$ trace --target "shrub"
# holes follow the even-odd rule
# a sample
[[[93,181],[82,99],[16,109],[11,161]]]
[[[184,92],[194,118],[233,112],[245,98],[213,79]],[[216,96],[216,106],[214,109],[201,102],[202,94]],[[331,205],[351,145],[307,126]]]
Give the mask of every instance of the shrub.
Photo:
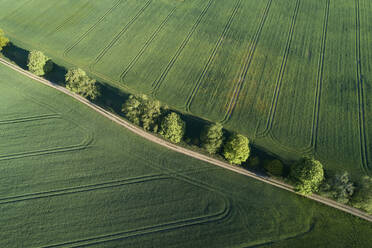
[[[322,184],[320,188],[320,191],[322,195],[335,200],[341,203],[345,204],[349,202],[354,193],[355,187],[352,181],[350,180],[349,175],[346,171],[342,174],[338,174],[335,176],[329,179]]]
[[[217,123],[218,124],[214,124],[206,126],[202,132],[201,137],[202,147],[206,149],[210,154],[215,154],[220,148],[222,144],[223,140],[223,128],[221,124]]]
[[[161,129],[160,134],[165,138],[174,143],[179,143],[183,137],[185,130],[185,124],[181,119],[179,115],[173,112],[169,114],[163,119],[163,120],[161,124]]]
[[[236,134],[232,136],[224,146],[224,150],[223,154],[227,161],[232,164],[240,164],[248,159],[250,153],[249,142],[248,138],[244,136],[239,134]]]
[[[3,47],[7,46],[9,42],[9,39],[4,36],[4,33],[2,29],[0,29],[0,51],[2,51]]]
[[[89,77],[86,73],[86,72],[79,68],[72,68],[74,69],[69,69],[65,76],[66,84],[66,88],[73,92],[74,92],[86,98],[93,100],[97,98],[100,94],[99,89],[97,85],[95,80],[90,78]]]
[[[52,61],[48,58],[40,51],[31,51],[29,54],[28,58],[28,62],[27,66],[28,66],[30,72],[38,76],[42,76],[49,72],[53,69],[53,65]]]
[[[276,176],[282,176],[283,174],[283,165],[281,161],[277,159],[270,161],[264,164],[264,167],[266,171],[269,175]]]
[[[318,191],[320,185],[324,178],[324,174],[323,165],[319,161],[312,159],[308,158],[304,158],[296,164],[292,166],[291,171],[291,177],[293,181],[294,179],[295,185],[295,190],[304,195],[308,195],[314,192]]]

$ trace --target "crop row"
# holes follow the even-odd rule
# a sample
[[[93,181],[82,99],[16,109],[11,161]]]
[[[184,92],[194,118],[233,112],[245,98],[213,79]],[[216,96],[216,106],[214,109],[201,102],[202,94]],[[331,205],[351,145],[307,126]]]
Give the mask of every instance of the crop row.
[[[44,248],[69,247],[81,247],[100,244],[120,239],[124,239],[132,237],[136,237],[147,234],[163,232],[188,227],[190,226],[223,221],[227,219],[230,215],[231,211],[231,203],[227,201],[224,208],[220,211],[216,213],[208,214],[191,218],[187,218],[149,226],[134,229],[126,231],[118,232],[111,234],[103,235],[77,240],[64,242],[62,243],[43,246]]]
[[[238,80],[235,84],[233,90],[233,94],[228,104],[228,106],[225,114],[224,117],[221,122],[225,123],[229,120],[238,100],[239,96],[241,90],[247,74],[249,68],[257,46],[262,30],[267,18],[272,2],[272,0],[268,0],[267,4],[264,11],[259,24],[258,28],[255,33],[253,37],[253,40],[249,45],[247,56],[244,63],[242,64],[239,75]]]
[[[355,0],[356,18],[356,64],[357,68],[356,72],[356,78],[358,93],[358,118],[359,130],[360,148],[360,152],[362,169],[367,175],[369,174],[368,157],[368,151],[366,134],[365,115],[364,91],[363,78],[361,77],[362,73],[361,58],[360,35],[360,11],[359,0]]]
[[[186,106],[186,110],[190,112],[190,107],[194,98],[200,87],[200,86],[203,82],[205,76],[214,60],[218,50],[221,46],[222,45],[224,40],[230,29],[231,25],[238,10],[241,5],[241,0],[238,0],[235,5],[232,12],[218,40],[215,45],[209,58],[203,69],[203,70],[196,83],[192,91],[188,97],[187,96]]]
[[[110,49],[120,38],[129,28],[147,8],[150,4],[151,4],[152,0],[148,0],[141,9],[137,12],[135,16],[131,18],[129,22],[121,29],[119,33],[115,35],[108,45],[105,46],[99,53],[92,64],[89,66],[92,71],[94,67]]]
[[[140,57],[141,57],[152,42],[160,32],[169,20],[171,16],[172,16],[176,9],[176,7],[170,11],[170,12],[157,28],[147,41],[145,43],[138,53],[130,62],[123,72],[122,72],[120,76],[120,80],[123,82],[127,74],[136,63]]]
[[[63,52],[63,56],[66,57],[67,57],[68,53],[82,41],[93,29],[107,17],[111,12],[117,8],[122,1],[123,0],[119,0],[115,2],[113,6],[109,9],[86,31],[70,46]]]
[[[188,43],[191,37],[199,25],[205,15],[212,4],[214,0],[209,0],[199,16],[182,43],[166,67],[161,74],[159,78],[152,83],[152,93],[155,94],[166,77],[168,73],[169,72]]]
[[[285,72],[285,70],[287,63],[288,56],[290,49],[296,22],[299,8],[300,6],[300,0],[297,0],[296,3],[288,36],[284,53],[277,80],[272,101],[269,112],[269,116],[267,120],[266,126],[263,132],[256,135],[260,136],[264,136],[271,130],[272,126],[275,116],[277,104],[281,88],[283,76]]]

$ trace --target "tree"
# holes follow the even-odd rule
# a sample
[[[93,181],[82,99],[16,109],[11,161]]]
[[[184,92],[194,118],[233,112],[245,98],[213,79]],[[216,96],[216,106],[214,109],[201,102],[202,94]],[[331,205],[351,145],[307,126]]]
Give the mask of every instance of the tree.
[[[52,61],[48,58],[40,51],[35,51],[35,50],[30,52],[28,58],[28,62],[27,66],[28,66],[30,72],[38,76],[42,76],[49,72],[53,69],[53,65]]]
[[[141,103],[140,100],[138,100],[136,96],[132,95],[130,95],[128,99],[122,106],[122,111],[129,120],[133,123],[137,125],[141,124],[140,123],[140,119],[139,117],[141,113],[140,107]]]
[[[321,185],[320,190],[320,191],[322,195],[333,199],[341,203],[345,204],[349,202],[354,193],[355,188],[354,183],[350,180],[349,173],[345,172],[341,174],[336,174],[334,177],[330,178]]]
[[[86,98],[93,100],[97,98],[100,94],[99,89],[97,85],[95,80],[90,78],[86,73],[86,72],[79,68],[72,68],[74,69],[69,69],[65,76],[66,84],[66,88],[73,92],[74,92]]]
[[[202,147],[206,149],[210,154],[215,154],[220,148],[222,144],[223,140],[223,126],[219,123],[218,123],[206,126],[202,132],[201,137]]]
[[[359,208],[365,211],[370,214],[372,214],[372,177],[370,177],[366,176],[362,178],[360,185],[358,185],[357,189],[351,203],[354,207]]]
[[[143,128],[148,131],[152,130],[156,132],[158,128],[157,121],[159,117],[161,114],[161,104],[159,101],[150,99],[146,97],[142,99],[144,100],[143,101],[140,118],[142,125]]]
[[[185,130],[185,124],[182,120],[179,115],[173,112],[169,114],[163,119],[163,120],[161,124],[161,129],[160,134],[165,138],[174,143],[179,143],[183,137]]]
[[[0,51],[2,51],[3,47],[7,46],[9,42],[9,39],[4,36],[4,33],[2,29],[0,29]]]
[[[248,158],[250,154],[249,142],[248,138],[244,136],[239,134],[234,134],[228,141],[224,146],[224,150],[223,154],[229,163],[234,164],[240,164],[248,159]]]
[[[292,166],[290,174],[292,179],[295,181],[295,190],[304,195],[308,195],[314,192],[318,191],[320,185],[324,178],[324,174],[323,165],[319,161],[309,158],[304,158],[296,164]]]
[[[144,129],[148,131],[153,130],[151,131],[157,132],[158,126],[158,118],[160,117],[162,110],[161,104],[159,101],[148,98],[146,95],[137,95],[139,96],[130,95],[127,101],[122,105],[122,111],[130,121],[137,125],[141,125]]]

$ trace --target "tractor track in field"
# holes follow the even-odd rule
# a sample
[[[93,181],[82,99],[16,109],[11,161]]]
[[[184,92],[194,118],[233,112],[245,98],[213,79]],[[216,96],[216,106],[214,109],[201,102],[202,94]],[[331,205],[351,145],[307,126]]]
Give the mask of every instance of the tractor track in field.
[[[300,152],[306,155],[310,155],[316,151],[316,146],[318,126],[319,117],[320,101],[323,77],[324,65],[325,53],[327,33],[328,22],[329,12],[330,0],[326,0],[325,12],[323,26],[323,30],[321,40],[321,49],[318,63],[317,78],[315,92],[313,112],[312,125],[309,144],[301,148],[293,149],[286,146],[282,144],[278,138],[276,138],[272,132],[268,134],[270,138],[275,144],[275,145],[279,147],[283,150],[290,152]]]
[[[88,185],[84,185],[53,190],[48,191],[38,192],[21,195],[0,198],[0,205],[14,203],[24,201],[51,197],[71,194],[83,192],[87,192],[101,189],[105,189],[109,188],[118,187],[131,184],[146,182],[154,180],[166,179],[171,178],[164,174],[154,174],[152,175],[147,175],[139,177],[129,178],[107,182],[92,184]]]
[[[63,87],[55,84],[43,78],[38,77],[27,71],[1,58],[0,59],[0,63],[36,81],[70,96],[76,100],[117,124],[125,128],[133,133],[142,137],[145,139],[162,146],[168,149],[194,158],[220,167],[252,178],[257,180],[296,194],[292,186],[275,179],[256,174],[244,169],[210,157],[187,149],[168,142],[147,132],[122,118],[110,112],[80,96],[69,91]],[[372,222],[372,216],[360,210],[314,194],[305,197],[348,213],[366,220]]]
[[[227,122],[231,117],[232,113],[234,110],[240,94],[241,90],[249,69],[256,50],[257,45],[259,41],[263,28],[265,24],[272,4],[272,0],[268,0],[266,5],[258,27],[253,37],[253,41],[249,44],[247,56],[242,66],[241,66],[238,80],[235,84],[232,91],[232,96],[230,100],[227,104],[227,109],[225,114],[223,118],[220,122],[223,124]]]
[[[211,65],[213,64],[215,57],[219,48],[223,46],[223,42],[230,29],[232,23],[241,5],[242,0],[238,0],[235,5],[230,16],[229,17],[227,22],[224,28],[211,53],[206,64],[205,65],[202,72],[199,77],[193,89],[187,98],[186,103],[186,111],[190,111],[190,108],[194,98],[196,95],[202,83],[205,76],[209,70]]]
[[[122,36],[126,33],[133,23],[135,23],[137,19],[141,16],[152,2],[152,0],[148,0],[136,14],[136,15],[132,17],[128,23],[121,29],[119,33],[117,33],[114,37],[110,42],[110,43],[105,46],[99,53],[93,62],[89,65],[89,68],[92,72],[94,69],[94,67],[105,55],[117,42]]]
[[[45,35],[45,37],[47,37],[53,35],[61,29],[70,22],[76,17],[82,14],[82,11],[84,14],[85,15],[89,13],[85,13],[81,10],[85,10],[88,5],[90,4],[89,1],[82,6],[76,10],[73,14],[68,17],[60,24],[53,30]]]
[[[297,238],[301,237],[313,231],[316,224],[315,220],[314,222],[312,222],[306,230],[302,231],[299,233],[278,239],[277,240],[267,241],[260,243],[244,246],[244,248],[255,248],[272,245],[276,243],[280,242]]]
[[[22,8],[26,5],[35,0],[28,0],[22,4],[18,7],[12,11],[7,15],[1,18],[0,20],[2,20],[6,19],[10,17],[16,13]]]
[[[161,31],[163,28],[168,22],[170,18],[173,14],[177,8],[178,7],[174,7],[166,17],[157,28],[143,46],[137,54],[130,62],[123,72],[120,75],[120,81],[123,82],[127,74],[137,62],[156,37]]]
[[[0,154],[0,161],[16,159],[34,156],[40,156],[53,154],[58,153],[75,151],[87,149],[94,142],[94,138],[92,134],[84,127],[80,125],[72,120],[63,118],[60,114],[46,114],[44,115],[13,119],[8,120],[0,121],[0,126],[3,124],[11,124],[41,120],[58,119],[64,120],[74,125],[84,131],[84,137],[80,144],[69,145],[58,147],[47,148],[31,151],[27,151],[8,154]]]
[[[83,247],[87,246],[100,244],[121,239],[123,239],[140,236],[148,234],[161,232],[173,230],[190,226],[197,225],[219,221],[223,221],[230,215],[231,211],[230,201],[226,201],[224,209],[216,213],[208,214],[200,216],[173,221],[168,222],[134,229],[120,232],[92,237],[78,240],[64,242],[62,243],[43,246],[41,247],[45,248],[66,247]]]
[[[273,97],[269,112],[269,117],[268,117],[265,129],[260,133],[257,134],[258,137],[265,137],[271,130],[275,116],[276,112],[277,104],[279,97],[280,92],[284,74],[287,63],[289,51],[290,51],[292,41],[296,22],[301,0],[297,0],[296,3],[293,15],[289,32],[283,57],[278,76],[276,83]]]
[[[111,12],[117,8],[122,1],[123,0],[117,0],[111,8],[109,9],[87,30],[70,46],[63,52],[63,57],[67,58],[68,57],[68,53],[82,41],[89,33],[105,19]]]
[[[365,116],[364,89],[364,85],[362,75],[361,55],[360,36],[360,17],[359,0],[355,0],[356,16],[356,64],[357,68],[356,72],[356,77],[358,93],[357,95],[358,101],[358,110],[359,108],[358,115],[359,132],[360,148],[360,153],[362,169],[365,174],[370,175],[368,159],[368,154],[367,139],[365,131],[366,128],[365,123]]]
[[[58,114],[46,114],[44,115],[32,116],[17,118],[12,119],[0,120],[0,125],[7,124],[11,124],[24,122],[33,121],[49,119],[59,118],[62,116]]]
[[[318,127],[319,119],[320,105],[322,85],[323,79],[324,67],[325,53],[327,36],[328,26],[328,22],[330,6],[330,0],[326,0],[326,7],[324,20],[323,27],[322,42],[321,47],[321,51],[319,59],[316,85],[314,102],[313,117],[312,124],[311,137],[311,141],[309,147],[311,149],[316,150],[317,139],[318,133]]]
[[[188,43],[191,37],[201,22],[203,18],[208,11],[214,0],[209,0],[208,2],[195,22],[185,38],[168,64],[161,74],[159,78],[152,83],[152,87],[151,94],[155,96],[159,88],[163,82],[169,72]]]
[[[58,153],[75,151],[87,149],[93,142],[94,140],[92,136],[88,136],[79,144],[66,146],[43,149],[33,151],[29,151],[2,155],[0,153],[0,161],[16,159],[34,156],[40,156],[54,154]]]

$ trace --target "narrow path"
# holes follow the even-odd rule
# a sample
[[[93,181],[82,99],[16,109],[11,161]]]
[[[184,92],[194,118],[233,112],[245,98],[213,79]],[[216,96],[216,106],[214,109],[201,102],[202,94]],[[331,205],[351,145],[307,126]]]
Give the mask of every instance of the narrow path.
[[[235,172],[255,179],[285,190],[298,194],[294,190],[292,186],[277,180],[262,176],[257,175],[240,167],[234,166],[227,163],[207,156],[187,149],[168,142],[147,132],[140,128],[91,102],[84,98],[72,92],[61,86],[55,84],[43,78],[37,76],[1,58],[0,59],[0,63],[20,73],[45,85],[56,89],[70,96],[94,110],[105,117],[122,126],[134,133],[150,141],[163,146],[169,149],[186,155]],[[366,220],[372,222],[372,216],[362,211],[357,209],[320,196],[315,194],[305,197],[335,208]]]

